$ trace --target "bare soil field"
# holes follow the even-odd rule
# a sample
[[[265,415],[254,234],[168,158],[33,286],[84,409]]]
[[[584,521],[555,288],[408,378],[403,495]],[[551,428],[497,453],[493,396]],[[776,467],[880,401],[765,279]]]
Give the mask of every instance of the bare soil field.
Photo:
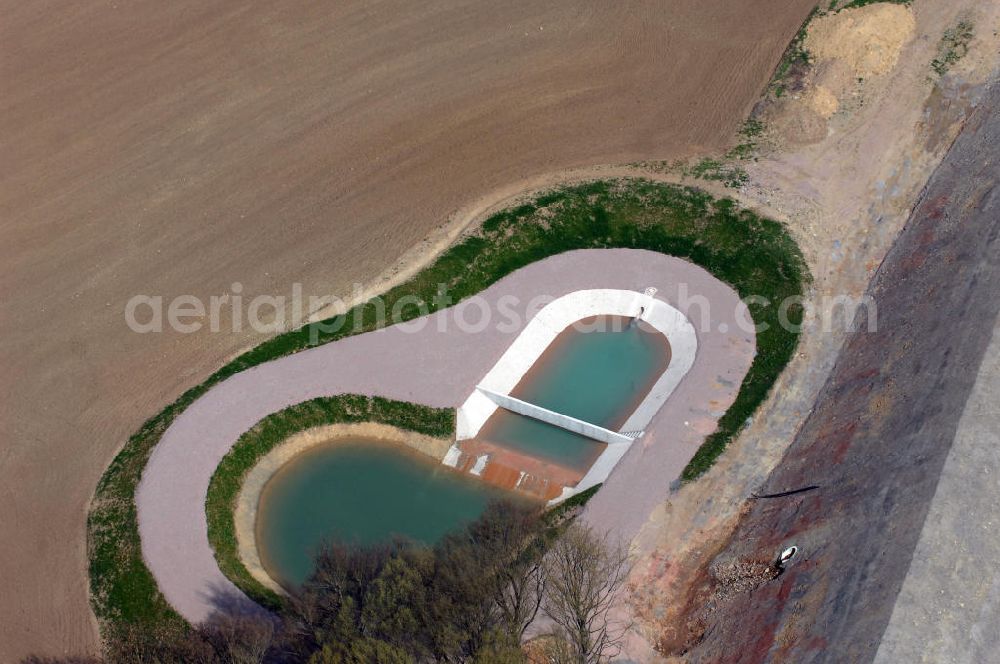
[[[0,38],[0,300],[0,488],[0,565],[4,586],[0,602],[0,659],[95,649],[96,637],[87,602],[84,531],[87,504],[103,468],[142,421],[257,338],[250,332],[136,335],[124,324],[124,304],[135,294],[207,296],[226,293],[239,281],[246,299],[258,293],[287,294],[297,281],[307,294],[345,293],[352,282],[375,283],[439,248],[478,211],[547,173],[596,164],[675,158],[723,148],[760,93],[786,44],[811,8],[812,0],[686,0],[615,3],[343,2],[336,5],[279,0],[259,9],[232,2],[115,3],[52,1],[4,4]]]

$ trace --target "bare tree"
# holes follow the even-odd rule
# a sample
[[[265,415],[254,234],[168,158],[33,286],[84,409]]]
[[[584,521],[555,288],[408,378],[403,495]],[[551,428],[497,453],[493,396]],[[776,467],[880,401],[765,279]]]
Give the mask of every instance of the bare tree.
[[[546,568],[540,555],[534,555],[514,562],[509,566],[501,569],[499,575],[501,583],[496,590],[495,600],[501,615],[505,632],[518,641],[522,639],[525,632],[537,616],[544,597],[547,580]]]
[[[157,625],[126,624],[113,628],[105,637],[103,661],[107,664],[209,664],[214,664],[218,661],[214,650],[197,629],[188,629],[176,623]]]
[[[201,635],[214,649],[219,660],[224,664],[263,664],[267,659],[276,641],[275,628],[275,619],[265,615],[239,616],[231,616],[219,614],[197,629]]]
[[[484,515],[470,530],[487,560],[482,561],[480,565],[496,574],[492,581],[492,598],[497,610],[501,628],[514,642],[519,643],[528,627],[538,614],[544,594],[546,576],[543,555],[545,548],[542,524],[539,511],[532,507],[501,501],[490,505]]]
[[[246,616],[233,616],[217,613],[204,624],[189,628],[178,624],[150,625],[125,625],[109,630],[105,635],[103,663],[108,664],[262,664],[274,658],[279,639],[274,618],[261,614]]]
[[[558,659],[579,664],[596,664],[607,661],[620,653],[627,625],[614,624],[611,613],[629,571],[627,553],[622,547],[610,545],[606,538],[597,536],[591,529],[574,522],[555,543],[546,555],[545,562],[548,579],[543,611],[557,626],[557,636],[565,642],[564,652]]]

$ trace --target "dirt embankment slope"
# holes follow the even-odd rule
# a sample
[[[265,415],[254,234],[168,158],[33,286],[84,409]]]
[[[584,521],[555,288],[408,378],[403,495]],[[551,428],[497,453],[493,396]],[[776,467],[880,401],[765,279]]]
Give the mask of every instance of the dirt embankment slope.
[[[943,467],[1000,312],[1000,189],[1000,156],[1000,84],[995,85],[932,179],[921,202],[868,289],[876,306],[861,315],[813,412],[760,493],[767,495],[813,486],[818,488],[790,496],[756,500],[716,563],[723,568],[743,561],[772,559],[784,547],[796,544],[801,552],[782,575],[750,591],[718,596],[706,606],[704,640],[688,655],[689,661],[734,663],[836,661],[864,662],[873,660],[908,569]],[[971,584],[967,591],[973,596],[989,591],[989,579],[982,590]],[[938,598],[925,596],[928,609]]]
[[[843,311],[835,297],[859,297],[908,218],[926,182],[982,96],[986,82],[996,77],[1000,63],[1000,4],[970,1],[917,0],[913,5],[884,12],[875,5],[860,13],[870,30],[893,38],[880,42],[879,58],[868,60],[866,47],[832,49],[823,57],[815,57],[806,77],[766,111],[765,152],[754,162],[744,162],[751,181],[736,194],[744,202],[784,219],[802,248],[815,280],[806,300],[819,315],[806,320],[797,354],[752,422],[705,477],[680,489],[652,517],[635,545],[640,557],[633,579],[633,603],[644,638],[675,652],[690,640],[687,621],[679,617],[694,586],[734,528],[751,493],[759,490],[808,417],[847,336]],[[967,19],[977,26],[967,54],[942,77],[932,69],[944,31]],[[813,95],[822,86],[836,99],[836,108],[825,117],[817,112]],[[852,9],[823,20],[858,21]],[[875,68],[859,78],[851,74],[855,65]]]
[[[134,293],[220,295],[241,281],[246,299],[258,293],[288,294],[292,282],[302,282],[306,294],[342,293],[353,281],[370,281],[424,238],[447,239],[445,224],[475,210],[477,202],[546,172],[594,164],[678,157],[723,146],[753,103],[781,52],[811,7],[812,0],[629,2],[370,2],[322,3],[282,0],[258,7],[232,2],[108,3],[55,1],[5,4],[0,36],[0,151],[0,299],[0,361],[3,397],[0,403],[0,568],[5,583],[0,601],[0,659],[95,647],[86,594],[84,523],[87,502],[101,472],[127,436],[146,418],[254,340],[250,332],[136,335],[123,324],[123,305]]]

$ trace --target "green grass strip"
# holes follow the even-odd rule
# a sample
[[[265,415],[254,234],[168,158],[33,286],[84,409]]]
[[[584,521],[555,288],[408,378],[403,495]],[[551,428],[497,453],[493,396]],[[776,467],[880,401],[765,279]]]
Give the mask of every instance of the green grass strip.
[[[824,14],[817,6],[810,12],[782,55],[764,94],[770,93],[776,98],[782,97],[788,88],[790,78],[797,70],[801,71],[808,68],[812,61],[812,57],[805,47],[805,42],[810,24],[816,18]]]
[[[473,295],[517,269],[550,256],[575,249],[630,248],[650,250],[690,260],[733,287],[741,297],[757,296],[769,299],[770,305],[755,300],[748,305],[754,322],[769,326],[757,336],[757,354],[734,402],[682,475],[687,481],[705,472],[766,396],[797,346],[797,332],[778,325],[778,306],[784,298],[801,295],[809,276],[799,249],[782,224],[742,209],[731,199],[716,199],[700,190],[637,179],[628,179],[567,186],[541,195],[532,202],[493,214],[478,231],[455,245],[410,281],[382,295],[388,311],[403,297],[420,299],[433,312],[438,284],[445,284],[455,302]],[[133,498],[143,467],[162,434],[178,414],[212,386],[242,370],[308,348],[313,335],[321,344],[376,328],[376,307],[366,302],[347,314],[352,321],[356,312],[360,325],[344,325],[335,331],[313,325],[275,337],[226,364],[204,382],[189,390],[135,432],[109,467],[97,487],[88,522],[88,541],[92,602],[96,614],[103,623],[156,623],[180,620],[163,599],[142,560]],[[801,321],[802,307],[791,307],[787,317],[793,324]],[[421,315],[417,306],[405,306],[402,318],[409,319]]]

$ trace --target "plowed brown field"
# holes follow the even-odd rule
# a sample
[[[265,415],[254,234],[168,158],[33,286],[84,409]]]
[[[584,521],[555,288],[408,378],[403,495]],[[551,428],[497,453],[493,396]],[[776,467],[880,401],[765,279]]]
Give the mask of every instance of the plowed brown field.
[[[515,191],[545,174],[593,164],[679,157],[723,147],[760,93],[781,52],[815,0],[667,0],[624,2],[351,1],[334,3],[276,0],[258,9],[239,2],[5,1],[0,29],[0,267],[0,660],[95,648],[95,632],[87,604],[85,510],[100,473],[138,424],[254,340],[252,333],[135,334],[124,325],[124,303],[136,293],[209,297],[241,281],[245,295],[288,292],[295,281],[308,293],[343,292],[351,282],[372,280],[442,225],[503,191]]]

